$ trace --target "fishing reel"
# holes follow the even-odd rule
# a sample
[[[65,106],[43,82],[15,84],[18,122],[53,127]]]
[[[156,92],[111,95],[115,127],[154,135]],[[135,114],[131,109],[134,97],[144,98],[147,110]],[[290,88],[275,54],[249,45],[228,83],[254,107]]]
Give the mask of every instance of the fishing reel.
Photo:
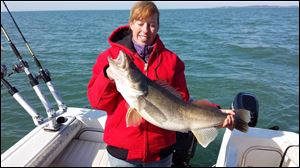
[[[1,89],[3,85],[2,80],[3,80],[5,79],[3,78],[7,76],[7,69],[6,65],[1,65]]]
[[[1,65],[1,78],[4,77],[8,76],[6,77],[8,77],[15,73],[19,73],[24,72],[24,67],[22,63],[20,62],[21,63],[14,64],[12,67],[12,72],[7,73],[9,72],[8,71],[6,65]],[[26,68],[30,67],[29,66],[27,62],[26,61],[22,62],[24,63]]]
[[[44,80],[46,78],[50,78],[50,72],[46,69],[42,70],[41,71],[40,69],[39,74],[35,75],[35,78],[38,80],[42,80],[43,79]]]
[[[17,64],[14,64],[12,69],[14,73],[19,73],[24,72],[25,67],[28,68],[29,68],[29,64],[25,61],[24,60],[22,64],[21,62]],[[24,62],[24,66],[23,64]]]
[[[14,72],[9,72],[6,66],[7,65],[1,65],[1,78],[3,78],[7,76],[7,77],[11,76]]]
[[[7,69],[6,65],[1,65],[1,78],[4,78],[7,74]]]

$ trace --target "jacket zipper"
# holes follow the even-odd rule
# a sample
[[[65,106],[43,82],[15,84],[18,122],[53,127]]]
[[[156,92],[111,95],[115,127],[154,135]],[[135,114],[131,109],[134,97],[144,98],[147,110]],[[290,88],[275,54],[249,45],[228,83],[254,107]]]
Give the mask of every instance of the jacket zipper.
[[[145,121],[144,125],[145,131],[146,129],[145,134],[145,150],[144,157],[144,161],[146,161],[148,157],[148,149],[149,151],[148,146],[148,133],[147,124]]]
[[[141,58],[140,57],[138,54],[136,54],[133,56],[139,59],[144,62],[144,71],[146,76],[148,76],[148,62],[146,62]]]
[[[146,76],[148,76],[148,70],[147,72],[148,68],[148,63],[145,63],[144,66],[144,71]]]

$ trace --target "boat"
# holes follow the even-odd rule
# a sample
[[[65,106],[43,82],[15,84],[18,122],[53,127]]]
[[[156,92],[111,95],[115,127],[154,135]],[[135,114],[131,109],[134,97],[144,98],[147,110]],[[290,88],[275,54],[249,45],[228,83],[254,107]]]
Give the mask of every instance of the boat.
[[[217,161],[215,166],[218,167],[299,167],[299,134],[292,132],[251,127],[250,127],[247,133],[243,133],[235,130],[231,131],[227,129],[224,134],[222,142]]]
[[[79,167],[106,167],[108,166],[106,146],[103,140],[103,134],[106,118],[106,113],[102,111],[84,108],[80,108],[68,107],[66,112],[65,112],[57,118],[61,121],[58,131],[54,131],[46,129],[49,121],[36,127],[1,155],[1,167]]]
[[[104,111],[85,108],[68,107],[66,112],[59,116],[57,120],[61,120],[60,127],[57,131],[46,130],[47,122],[35,128],[1,155],[1,167],[79,167],[109,167],[106,145],[103,141],[103,132],[105,128],[106,114]],[[236,130],[231,131],[227,128],[224,134],[222,143],[216,163],[215,167],[294,167],[299,167],[299,134],[293,132],[250,127],[246,134]]]
[[[246,134],[236,130],[232,130],[226,129],[223,138],[215,166],[218,167],[299,167],[299,134],[294,132],[279,130],[279,127],[276,126],[268,129],[255,127],[257,122],[259,108],[258,101],[254,95],[249,93],[241,92],[236,95],[236,96],[232,103],[232,109],[236,109],[243,108],[248,109],[251,113],[251,119],[248,125],[250,126]]]
[[[48,130],[49,121],[39,125],[1,155],[1,167],[80,167],[109,167],[106,145],[103,140],[103,132],[105,128],[106,112],[104,111],[86,108],[68,107],[66,111],[55,118],[59,125],[59,129],[55,130]],[[249,127],[248,133],[243,133],[239,131],[226,129],[223,138],[222,143],[215,166],[218,167],[260,167],[264,166],[271,167],[299,167],[299,134],[293,132],[267,129],[261,128]],[[244,93],[238,95],[244,97],[250,94]]]

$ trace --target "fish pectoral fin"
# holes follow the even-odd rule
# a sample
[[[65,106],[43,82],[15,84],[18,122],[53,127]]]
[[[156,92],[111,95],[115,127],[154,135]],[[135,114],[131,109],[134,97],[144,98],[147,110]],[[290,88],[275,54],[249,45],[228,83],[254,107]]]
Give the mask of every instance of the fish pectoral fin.
[[[199,144],[203,146],[205,149],[208,145],[208,144],[212,142],[216,137],[218,133],[217,129],[213,127],[209,128],[205,128],[201,129],[191,130],[196,138]]]
[[[163,112],[158,108],[150,102],[143,97],[144,96],[139,96],[138,98],[139,104],[140,102],[139,108],[147,117],[144,116],[146,120],[148,116],[151,119],[156,121],[157,122],[161,124],[162,123],[168,120],[167,119],[167,118]]]
[[[142,117],[141,116],[137,111],[135,108],[129,108],[126,114],[126,125],[127,127],[134,126],[138,126],[140,125],[142,121]]]

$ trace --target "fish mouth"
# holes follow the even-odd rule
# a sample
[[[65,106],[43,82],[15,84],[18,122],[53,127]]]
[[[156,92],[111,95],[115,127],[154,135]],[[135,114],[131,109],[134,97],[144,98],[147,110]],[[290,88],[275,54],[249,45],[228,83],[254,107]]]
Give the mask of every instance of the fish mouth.
[[[109,56],[108,57],[108,61],[111,67],[112,66],[116,66],[120,68],[124,69],[128,66],[125,65],[127,65],[126,61],[127,63],[127,58],[125,53],[121,50],[120,51],[118,57],[115,59],[114,59]]]

